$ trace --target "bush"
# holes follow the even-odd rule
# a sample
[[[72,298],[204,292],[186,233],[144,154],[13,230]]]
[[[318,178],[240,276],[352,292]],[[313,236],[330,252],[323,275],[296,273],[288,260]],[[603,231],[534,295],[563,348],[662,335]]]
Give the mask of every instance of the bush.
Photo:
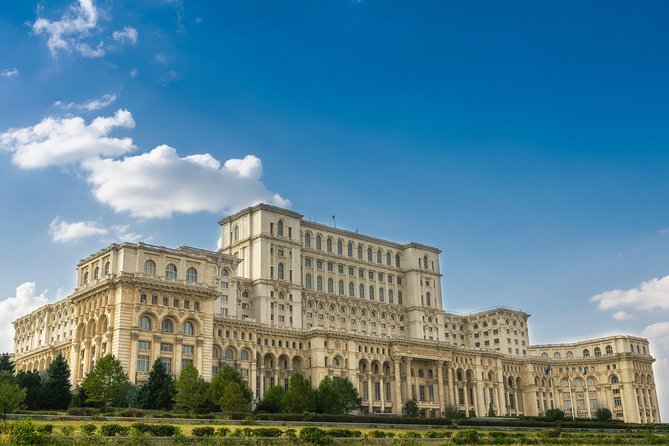
[[[463,430],[456,433],[452,438],[452,439],[455,444],[478,444],[481,439],[478,432],[474,430]]]
[[[282,430],[278,428],[258,428],[253,430],[253,436],[256,437],[269,437],[276,438],[281,437],[282,433]]]
[[[601,408],[596,411],[595,418],[599,421],[610,421],[612,418],[612,414],[610,410],[606,408]]]
[[[108,437],[119,436],[127,436],[129,432],[130,428],[128,426],[124,426],[114,423],[109,424],[101,425],[100,431],[101,435]]]
[[[37,431],[45,435],[51,435],[53,431],[53,424],[44,424],[36,427]]]
[[[128,408],[130,409],[125,409],[119,412],[119,416],[123,417],[140,418],[144,417],[146,414],[144,410],[133,408]]]
[[[288,428],[290,429],[286,429],[283,433],[283,437],[293,439],[297,439],[297,437],[296,430],[292,428]]]
[[[90,416],[97,415],[101,412],[97,409],[92,407],[72,407],[67,410],[68,415],[81,416]]]
[[[14,423],[11,427],[11,444],[16,445],[41,445],[44,441],[44,436],[34,425],[31,420],[27,419]]]
[[[204,426],[200,427],[196,427],[192,429],[192,434],[193,436],[202,437],[207,437],[214,436],[215,432],[215,431],[214,427],[208,426]]]
[[[424,439],[425,438],[450,438],[452,434],[450,431],[428,431],[423,434]]]
[[[564,420],[564,413],[562,410],[558,409],[549,409],[551,410],[547,410],[545,418],[549,421],[555,421]]]
[[[328,433],[331,437],[338,438],[362,438],[362,432],[358,430],[342,429],[329,429]]]
[[[63,436],[69,436],[73,434],[74,432],[74,426],[69,425],[65,425],[60,427],[60,429]]]
[[[403,433],[399,436],[402,438],[410,438],[414,439],[418,438],[422,438],[421,434],[418,432],[412,431],[408,431]],[[392,433],[390,433],[391,435],[392,437]]]
[[[367,437],[370,438],[392,438],[393,434],[392,433],[378,430],[372,430],[367,433]]]
[[[80,426],[80,429],[83,434],[87,436],[93,436],[97,428],[97,426],[93,424],[84,424]]]
[[[303,442],[315,445],[326,445],[331,443],[332,439],[327,433],[326,431],[316,427],[305,427],[300,430],[299,439]]]
[[[216,436],[224,437],[228,435],[230,431],[230,429],[226,427],[220,427],[216,432]]]
[[[543,430],[537,433],[537,435],[540,439],[545,440],[559,438],[561,434],[561,431],[557,429],[546,429],[548,430]]]
[[[156,424],[154,425],[150,425],[150,432],[152,436],[161,437],[171,437],[177,435],[181,433],[181,429],[176,426],[168,424]]]

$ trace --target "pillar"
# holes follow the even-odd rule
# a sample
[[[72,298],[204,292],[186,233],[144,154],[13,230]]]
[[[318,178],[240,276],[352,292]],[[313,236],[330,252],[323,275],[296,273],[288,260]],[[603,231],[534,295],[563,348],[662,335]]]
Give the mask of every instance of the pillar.
[[[395,393],[392,398],[393,405],[392,409],[393,413],[400,414],[402,411],[401,385],[401,380],[399,359],[394,360],[395,386]]]

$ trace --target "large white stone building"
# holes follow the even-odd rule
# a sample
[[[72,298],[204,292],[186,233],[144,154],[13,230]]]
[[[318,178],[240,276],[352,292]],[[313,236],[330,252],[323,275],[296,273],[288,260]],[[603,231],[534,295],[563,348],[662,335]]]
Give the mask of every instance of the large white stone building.
[[[468,414],[486,415],[491,404],[497,415],[543,415],[549,408],[562,408],[568,416],[589,417],[600,407],[609,408],[617,419],[640,423],[661,421],[647,339],[630,336],[615,336],[569,344],[530,345],[527,322],[529,315],[519,310],[501,307],[464,315],[443,311],[439,249],[417,243],[400,244],[304,220],[299,213],[267,205],[257,205],[220,220],[220,248],[217,252],[187,247],[172,249],[140,243],[114,244],[84,259],[77,266],[77,289],[68,297],[15,320],[14,358],[18,370],[44,370],[58,352],[69,358],[73,382],[79,382],[101,356],[111,353],[122,361],[133,382],[145,382],[152,362],[159,357],[175,375],[185,362],[193,363],[207,380],[224,364],[231,364],[241,372],[259,400],[271,385],[287,385],[290,374],[300,371],[316,386],[325,376],[349,378],[357,387],[363,399],[363,412],[401,413],[405,401],[413,398],[429,416],[439,416],[446,406],[453,406]]]

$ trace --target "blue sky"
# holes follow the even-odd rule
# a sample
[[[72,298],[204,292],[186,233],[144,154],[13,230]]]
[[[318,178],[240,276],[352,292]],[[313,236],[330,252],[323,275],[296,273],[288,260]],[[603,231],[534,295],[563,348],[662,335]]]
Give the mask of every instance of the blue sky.
[[[77,260],[116,240],[139,240],[170,246],[216,247],[217,219],[258,199],[284,205],[326,224],[334,213],[339,226],[399,241],[418,241],[442,248],[444,303],[447,310],[468,311],[502,304],[531,312],[532,343],[565,341],[616,333],[650,337],[660,365],[669,366],[669,108],[669,33],[666,2],[418,2],[365,0],[234,2],[8,1],[0,17],[0,231],[4,255],[0,256],[1,333],[11,337],[10,320],[25,311],[73,290]]]

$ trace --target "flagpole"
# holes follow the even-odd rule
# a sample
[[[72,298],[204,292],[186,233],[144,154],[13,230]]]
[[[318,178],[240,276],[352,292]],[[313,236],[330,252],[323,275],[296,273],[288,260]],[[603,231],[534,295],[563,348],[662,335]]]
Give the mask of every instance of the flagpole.
[[[586,400],[588,417],[592,420],[592,416],[590,404],[589,391],[587,375],[588,368],[584,366],[583,368],[584,372],[584,376],[586,393],[587,396]]]
[[[567,377],[569,392],[570,401],[571,405],[572,420],[575,421],[575,411],[573,393],[572,395],[571,378],[569,368],[567,363]]]

